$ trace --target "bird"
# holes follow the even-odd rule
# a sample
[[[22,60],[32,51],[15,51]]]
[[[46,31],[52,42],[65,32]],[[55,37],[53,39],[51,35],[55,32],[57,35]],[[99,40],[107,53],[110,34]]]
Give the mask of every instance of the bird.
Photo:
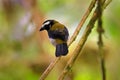
[[[67,28],[62,24],[59,22],[55,20],[49,19],[51,20],[48,20],[44,21],[40,29],[40,31],[46,30],[47,32],[51,43],[56,47],[55,54],[56,57],[65,56],[67,55],[68,51],[68,47],[67,42],[69,37],[69,33]]]

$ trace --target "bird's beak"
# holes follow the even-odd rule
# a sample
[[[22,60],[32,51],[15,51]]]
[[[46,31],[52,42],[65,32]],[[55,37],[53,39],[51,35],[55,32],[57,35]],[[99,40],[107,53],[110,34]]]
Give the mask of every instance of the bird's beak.
[[[41,31],[45,30],[45,28],[43,27],[41,27],[40,30]]]

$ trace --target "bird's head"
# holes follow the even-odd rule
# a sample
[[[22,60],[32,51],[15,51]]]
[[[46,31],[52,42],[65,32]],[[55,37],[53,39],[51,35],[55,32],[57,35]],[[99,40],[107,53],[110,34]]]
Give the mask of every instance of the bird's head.
[[[47,20],[42,24],[42,28],[41,26],[40,31],[47,30],[48,31],[52,26],[52,24],[53,26],[56,21],[54,20]]]

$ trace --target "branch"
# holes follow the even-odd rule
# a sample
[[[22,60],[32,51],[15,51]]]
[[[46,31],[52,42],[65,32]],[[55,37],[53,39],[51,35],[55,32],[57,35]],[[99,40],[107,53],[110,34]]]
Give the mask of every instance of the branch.
[[[102,35],[104,32],[104,30],[102,24],[102,12],[103,14],[102,6],[103,8],[102,1],[100,0],[98,0],[97,8],[98,10],[97,9],[98,13],[97,11],[98,15],[98,25],[97,29],[98,35],[98,41],[99,53],[100,61],[102,74],[102,80],[106,80],[106,74],[105,63],[104,56],[103,43]]]
[[[70,46],[71,45],[73,41],[75,41],[76,38],[80,30],[87,18],[91,12],[96,2],[96,0],[92,0],[92,3],[91,1],[90,5],[82,18],[74,33],[68,42],[68,46]],[[39,80],[44,80],[47,76],[49,73],[60,59],[62,57],[57,57],[53,62],[52,61],[48,67],[41,76]]]
[[[88,37],[91,32],[92,29],[94,25],[96,20],[97,20],[98,17],[97,8],[96,8],[95,12],[94,12],[92,17],[88,24],[82,37],[80,41],[79,41],[77,46],[73,52],[74,53],[73,56],[68,62],[63,71],[59,77],[59,80],[63,80],[66,75],[69,71],[73,65],[78,56],[79,54],[80,56],[79,52],[80,53],[83,47],[83,46],[85,43]]]
[[[107,0],[105,4],[103,6],[104,10],[112,1],[113,0]]]
[[[57,57],[54,61],[50,63],[50,64],[47,68],[42,75],[39,80],[44,80],[52,69],[53,69],[56,64],[60,59],[62,57]]]
[[[84,23],[91,12],[93,8],[94,7],[97,0],[92,0],[87,10],[83,16],[79,24],[78,25],[78,26],[74,32],[71,38],[68,43],[70,46],[72,42],[75,41],[75,40],[81,29]]]

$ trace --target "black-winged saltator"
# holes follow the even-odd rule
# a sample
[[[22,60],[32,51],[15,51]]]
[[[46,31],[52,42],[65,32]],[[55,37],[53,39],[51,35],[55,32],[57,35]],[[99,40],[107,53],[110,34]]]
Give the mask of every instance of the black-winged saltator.
[[[40,27],[40,31],[47,30],[49,38],[51,42],[56,48],[56,49],[55,53],[56,57],[63,56],[67,55],[68,51],[68,47],[67,42],[69,35],[69,33],[66,27],[62,24],[55,20],[46,20],[43,24],[41,28]]]

